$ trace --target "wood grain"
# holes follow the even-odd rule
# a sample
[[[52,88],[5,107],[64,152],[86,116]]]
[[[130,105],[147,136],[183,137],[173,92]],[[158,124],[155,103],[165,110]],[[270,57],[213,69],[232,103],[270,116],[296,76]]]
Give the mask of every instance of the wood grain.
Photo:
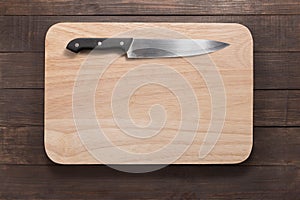
[[[0,53],[0,88],[16,88],[14,89],[21,88],[44,88],[44,53],[28,53]]]
[[[5,54],[0,55],[0,88],[13,88],[0,91],[0,145],[0,199],[139,199],[244,199],[297,199],[299,195],[299,103],[300,99],[299,94],[299,26],[300,20],[298,0],[277,1],[253,0],[234,0],[188,1],[156,1],[152,2],[127,0],[123,1],[101,1],[101,7],[98,1],[59,0],[49,1],[31,0],[25,1],[14,0],[10,1],[0,1],[0,15],[20,15],[18,16],[0,16],[0,51]],[[155,173],[135,175],[121,173],[104,166],[55,166],[46,158],[42,147],[43,117],[43,90],[30,88],[43,88],[44,78],[40,75],[43,70],[44,37],[47,30],[52,24],[65,21],[88,21],[101,22],[120,21],[206,22],[239,22],[249,27],[254,37],[255,55],[255,89],[255,109],[254,124],[267,127],[254,127],[254,147],[250,158],[243,165],[201,166],[171,166]],[[47,16],[31,16],[33,15],[49,15]],[[35,50],[38,54],[30,54]]]
[[[250,157],[247,161],[242,164],[245,165],[291,165],[300,166],[300,160],[296,157],[299,157],[300,145],[300,128],[298,127],[295,128],[291,127],[284,128],[264,127],[254,127],[254,139],[253,150]]]
[[[292,126],[297,124],[300,123],[300,106],[299,102],[300,98],[300,93],[296,93],[291,91],[288,91],[288,98],[287,105],[289,112],[287,114],[287,125],[288,125]]]
[[[172,0],[160,1],[156,0],[149,2],[144,0],[137,2],[133,0],[117,0],[113,1],[105,0],[92,0],[84,1],[76,0],[60,1],[62,0],[46,1],[34,0],[26,1],[26,7],[22,1],[14,0],[10,1],[0,1],[0,15],[232,15],[236,14],[243,15],[251,15],[258,14],[262,15],[273,14],[300,14],[300,6],[298,0],[276,1],[264,1],[231,0],[206,0],[199,2],[191,0]]]
[[[47,33],[45,44],[45,147],[47,154],[54,162],[62,164],[90,164],[99,163],[87,149],[91,144],[84,146],[78,135],[77,128],[88,131],[95,129],[90,117],[84,117],[84,128],[78,126],[78,122],[74,122],[73,116],[81,111],[73,111],[76,101],[74,87],[80,68],[85,62],[89,62],[87,74],[79,84],[81,88],[86,82],[90,82],[86,89],[80,91],[80,98],[82,102],[88,102],[95,97],[95,106],[96,118],[101,124],[104,133],[114,145],[126,152],[141,153],[151,153],[171,143],[177,146],[168,152],[168,158],[164,158],[162,153],[152,159],[130,159],[122,161],[118,159],[109,164],[129,163],[136,164],[150,163],[154,164],[165,163],[167,159],[173,158],[176,164],[190,164],[237,163],[244,161],[249,155],[252,147],[253,99],[253,44],[251,34],[247,28],[239,24],[195,23],[60,23],[51,27]],[[68,42],[75,38],[107,38],[123,33],[127,34],[117,37],[170,38],[171,33],[173,38],[183,37],[190,38],[203,38],[230,43],[229,47],[205,56],[191,57],[187,61],[181,58],[147,59],[126,60],[123,56],[113,62],[101,77],[100,70],[106,67],[102,60],[109,60],[112,54],[97,54],[92,61],[86,61],[87,54],[74,54],[65,49]],[[222,120],[221,115],[211,116],[213,106],[223,107],[226,115],[220,138],[216,139],[216,145],[206,142],[205,138],[216,133],[217,129],[208,127],[215,126],[216,121],[212,122],[212,116],[217,120]],[[149,125],[148,109],[157,103],[165,107],[166,119],[165,123],[154,122]],[[119,96],[128,89],[135,93],[129,94],[129,104],[130,116],[115,117],[117,110],[112,111],[111,106],[115,104],[119,107],[127,103],[122,100],[127,97]],[[213,95],[212,91],[219,91],[223,86],[226,93],[226,105],[212,105],[211,101],[222,97]],[[99,141],[93,144],[93,148],[98,152],[107,148],[106,144],[90,132],[88,140]],[[145,140],[123,134],[126,129],[131,133],[135,131],[138,135],[155,130],[159,133],[153,137],[148,134]],[[127,73],[129,77],[124,84],[127,88],[117,92],[111,93]],[[212,148],[203,159],[199,159],[199,150],[201,146]],[[175,135],[192,135],[196,130],[196,135],[191,145],[187,136],[182,138],[176,142]],[[141,79],[146,80],[145,84],[150,84],[136,91],[134,82],[140,82]],[[182,145],[190,146],[188,150],[181,156],[175,150],[180,149]],[[195,113],[201,112],[197,118],[194,111],[198,108],[192,107],[194,101],[192,93],[196,95],[196,103],[200,110]],[[129,75],[137,66],[143,66],[137,75]],[[96,92],[89,97],[90,88],[93,87],[92,82],[96,82]],[[223,83],[218,84],[215,78],[220,73]],[[121,121],[130,120],[122,127],[114,121]],[[153,121],[161,120],[161,114],[153,116]],[[196,76],[197,72],[189,62],[199,69],[201,76]],[[152,81],[165,85],[164,87],[158,86],[153,86]],[[189,82],[188,88],[182,81],[182,76]],[[170,67],[176,70],[175,75],[170,72]],[[119,95],[115,100],[111,100],[113,94]],[[169,66],[166,71],[162,72],[163,66]],[[186,116],[186,109],[193,109]],[[81,108],[82,112],[86,112],[87,108]],[[137,126],[146,126],[143,130]],[[137,123],[130,124],[132,119]],[[138,83],[139,88],[144,83]],[[148,65],[150,70],[145,72]]]
[[[170,166],[159,171],[143,174],[137,174],[121,173],[108,168],[104,166],[51,166],[12,166],[0,165],[0,179],[5,181],[1,188],[0,199],[7,199],[94,199],[129,199],[151,199],[155,198],[166,199],[267,199],[297,199],[299,195],[298,189],[300,184],[299,168],[291,166],[235,166],[231,165],[223,166]]]
[[[254,88],[257,89],[300,89],[300,69],[298,66],[300,62],[300,53],[298,52],[289,53],[285,52],[259,52],[254,54]],[[15,89],[22,88],[36,88],[40,89],[44,88],[44,53],[32,52],[26,53],[0,53],[0,88],[10,89],[9,88]]]
[[[0,127],[0,133],[1,131],[0,138],[1,143],[0,158],[0,164],[28,164],[32,165],[39,164],[48,165],[53,163],[47,157],[44,149],[43,140],[44,140],[43,135],[43,130],[44,130],[42,126],[32,126],[26,127]]]
[[[265,91],[255,92],[255,96],[254,111],[255,126],[299,126],[299,122],[300,112],[299,114],[300,106],[299,102],[300,96],[300,90],[285,90],[275,91],[267,90]]]
[[[300,53],[298,52],[288,53],[258,53],[254,54],[254,79],[255,89],[300,89],[300,70],[299,66],[300,60]]]
[[[299,156],[300,140],[300,127],[293,128],[255,127],[254,130],[254,142],[252,152],[250,156],[242,165],[253,166],[277,166],[281,165],[283,166],[287,165],[300,166]],[[15,165],[19,164],[26,165],[54,165],[48,158],[45,153],[43,141],[44,130],[43,126],[28,126],[24,127],[0,127],[0,141],[2,141],[0,152],[0,164],[11,165]]]
[[[44,94],[43,90],[35,90],[13,89],[2,89],[0,95],[0,126],[10,126],[39,125],[43,125],[43,118]]]
[[[254,93],[254,126],[300,126],[298,119],[298,111],[300,109],[299,100],[296,98],[300,95],[300,90],[256,90]],[[0,113],[0,126],[13,126],[36,125],[44,125],[43,121],[44,109],[43,111],[44,101],[44,89],[1,89],[0,98],[0,107],[3,112]],[[9,112],[13,110],[16,112]],[[293,105],[288,107],[287,105]],[[293,112],[293,114],[289,113]]]
[[[244,25],[250,29],[254,40],[254,50],[259,52],[263,51],[280,52],[289,51],[287,52],[300,51],[300,39],[298,35],[300,31],[300,15],[277,15],[273,16],[139,16],[138,18],[134,16],[81,16],[4,16],[0,16],[0,22],[4,28],[0,33],[0,51],[4,52],[25,51],[44,51],[44,38],[49,27],[54,24],[60,22],[132,22],[136,21],[143,22],[178,22],[217,23],[239,23]]]

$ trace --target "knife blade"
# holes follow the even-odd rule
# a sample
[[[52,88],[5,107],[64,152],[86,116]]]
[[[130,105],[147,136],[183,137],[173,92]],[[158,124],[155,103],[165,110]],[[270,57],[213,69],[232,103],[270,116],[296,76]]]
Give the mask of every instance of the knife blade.
[[[83,50],[90,50],[95,49],[99,50],[118,49],[122,50],[126,53],[128,58],[152,58],[175,57],[183,57],[201,55],[211,53],[219,50],[229,46],[229,44],[222,42],[212,40],[188,39],[145,39],[123,38],[76,38],[68,43],[66,48],[72,52],[77,53]]]

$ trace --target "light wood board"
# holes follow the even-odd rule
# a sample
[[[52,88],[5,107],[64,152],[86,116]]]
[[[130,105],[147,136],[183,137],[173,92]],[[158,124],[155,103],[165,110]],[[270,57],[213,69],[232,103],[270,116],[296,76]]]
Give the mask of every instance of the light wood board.
[[[154,104],[161,104],[165,109],[167,118],[163,129],[153,137],[145,139],[131,137],[125,134],[118,126],[115,121],[111,106],[114,89],[119,80],[131,70],[138,66],[164,65],[170,67],[187,80],[194,92],[199,108],[200,116],[195,138],[192,143],[180,157],[175,159],[174,164],[220,164],[239,163],[248,158],[252,148],[253,126],[253,43],[251,34],[247,28],[239,24],[203,23],[59,23],[54,25],[48,30],[45,41],[45,148],[48,156],[52,161],[62,164],[102,164],[90,150],[99,152],[106,147],[103,142],[91,137],[92,146],[84,146],[78,132],[82,127],[75,126],[74,113],[74,92],[80,81],[97,81],[96,87],[93,98],[95,116],[103,132],[113,145],[132,154],[154,152],[171,143],[180,128],[180,123],[186,119],[181,119],[181,105],[175,93],[185,89],[180,84],[176,85],[175,92],[158,84],[148,84],[136,90],[129,99],[128,105],[132,119],[138,126],[146,127],[150,120],[148,111]],[[110,64],[100,78],[98,72],[104,61],[103,58],[112,58],[111,54],[92,51],[92,56],[86,52],[75,54],[65,49],[69,41],[75,38],[90,37],[107,38],[119,36],[147,37],[152,38],[156,35],[160,38],[180,38],[207,39],[225,42],[231,46],[205,56],[198,56],[191,59],[201,65],[207,65],[202,74],[197,72],[188,59],[182,58],[146,59],[128,59],[124,56],[120,56]],[[213,70],[220,74],[224,85],[226,111],[224,125],[216,143],[205,157],[199,159],[199,151],[204,145],[212,145],[213,141],[207,141],[207,136],[215,133],[209,129],[212,118],[212,107],[223,104],[212,105],[212,91],[218,91],[222,90],[219,85],[215,84],[208,85],[205,75]],[[137,76],[131,76],[132,79],[142,80],[157,75],[158,70],[154,70],[153,74],[141,73]],[[130,160],[125,163],[153,163],[149,160]],[[91,62],[87,59],[95,59],[95,55],[99,54],[99,64]],[[183,141],[174,144],[175,149],[187,144]],[[82,75],[82,66],[91,69],[87,73]],[[85,120],[86,128],[92,119],[81,117]],[[89,103],[85,99],[87,95],[83,92],[81,101]],[[187,128],[184,133],[189,134],[194,131]],[[79,75],[81,80],[76,83]],[[170,156],[174,156],[174,154],[160,156]],[[171,77],[165,74],[165,78]]]

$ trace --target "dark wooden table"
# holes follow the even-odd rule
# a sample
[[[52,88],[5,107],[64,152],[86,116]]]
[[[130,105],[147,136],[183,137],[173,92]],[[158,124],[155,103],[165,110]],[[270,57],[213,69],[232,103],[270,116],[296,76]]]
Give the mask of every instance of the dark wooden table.
[[[124,199],[128,198],[141,199],[193,199],[198,198],[211,199],[231,199],[235,198],[266,199],[300,199],[300,32],[300,0],[271,1],[263,0],[206,0],[197,2],[192,0],[157,0],[136,2],[132,0],[91,0],[87,1],[71,0],[55,0],[51,1],[33,0],[22,1],[18,0],[0,1],[0,154],[0,199]],[[130,22],[234,22],[244,24],[251,30],[254,39],[255,59],[254,147],[250,158],[244,163],[237,165],[197,165],[169,166],[159,171],[143,174],[129,174],[116,171],[104,166],[62,166],[52,163],[46,156],[43,146],[44,44],[45,33],[52,24],[65,21]]]

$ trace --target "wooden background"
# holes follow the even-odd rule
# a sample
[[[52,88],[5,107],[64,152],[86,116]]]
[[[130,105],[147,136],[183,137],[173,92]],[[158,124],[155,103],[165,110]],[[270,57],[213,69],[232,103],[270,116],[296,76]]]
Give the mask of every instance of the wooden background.
[[[199,2],[191,0],[142,1],[138,3],[132,0],[101,1],[57,0],[52,1],[28,0],[23,3],[19,0],[0,1],[0,151],[0,199],[115,199],[119,198],[152,199],[156,198],[169,199],[192,199],[199,198],[230,199],[235,198],[268,199],[299,199],[300,193],[300,80],[300,0],[271,1],[265,0],[206,0]],[[250,159],[239,165],[196,165],[170,166],[159,171],[145,174],[129,174],[115,171],[105,166],[62,166],[52,163],[46,156],[43,145],[44,51],[44,38],[47,30],[52,24],[63,21],[129,22],[133,21],[144,22],[237,22],[245,25],[251,30],[254,40],[255,95],[254,100],[254,146]]]

